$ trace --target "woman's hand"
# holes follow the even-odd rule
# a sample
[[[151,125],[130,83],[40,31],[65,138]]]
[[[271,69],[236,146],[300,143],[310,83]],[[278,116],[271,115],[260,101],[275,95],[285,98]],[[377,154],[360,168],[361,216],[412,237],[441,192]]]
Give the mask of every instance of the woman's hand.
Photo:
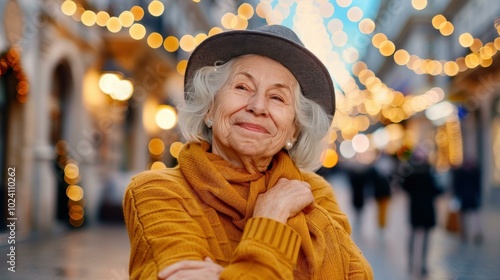
[[[207,279],[210,280],[215,279],[219,279],[219,274],[223,271],[223,267],[215,263],[207,256],[204,261],[188,260],[180,261],[176,263],[171,265],[159,272],[158,278],[162,280],[174,280],[178,279],[191,280]]]
[[[253,217],[264,217],[276,220],[286,224],[287,220],[302,211],[309,211],[313,206],[314,198],[309,184],[305,182],[297,180],[289,180],[284,178],[280,178],[275,186],[269,190],[259,195],[257,199],[253,215]]]

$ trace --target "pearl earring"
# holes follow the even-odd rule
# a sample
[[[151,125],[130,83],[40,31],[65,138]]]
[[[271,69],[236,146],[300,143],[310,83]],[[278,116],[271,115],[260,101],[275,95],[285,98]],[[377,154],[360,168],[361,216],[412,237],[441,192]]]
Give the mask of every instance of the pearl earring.
[[[213,123],[213,121],[211,120],[207,120],[206,123],[207,127],[210,128],[212,127]]]
[[[291,140],[288,140],[285,145],[285,149],[288,150],[292,149],[292,148],[294,144]]]

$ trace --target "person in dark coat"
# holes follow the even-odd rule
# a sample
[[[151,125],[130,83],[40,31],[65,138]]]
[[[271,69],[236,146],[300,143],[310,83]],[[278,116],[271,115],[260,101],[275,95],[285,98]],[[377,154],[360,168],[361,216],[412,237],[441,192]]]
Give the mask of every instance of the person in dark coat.
[[[390,179],[394,170],[394,160],[386,154],[382,153],[380,155],[374,163],[371,169],[371,180],[373,188],[373,196],[377,205],[378,215],[377,217],[379,230],[383,230],[387,224],[387,215],[392,191],[391,186]]]
[[[460,206],[460,233],[463,241],[466,242],[469,238],[473,238],[476,243],[482,242],[482,233],[479,215],[479,211],[481,204],[481,174],[479,167],[472,162],[466,161],[463,165],[453,170],[452,175],[454,196],[458,199]]]
[[[353,207],[355,214],[355,222],[353,226],[357,228],[361,223],[361,216],[365,203],[365,185],[367,184],[368,166],[363,166],[359,165],[348,170],[347,175],[348,173],[348,178],[351,188],[351,203]]]
[[[411,273],[415,265],[414,260],[414,251],[416,235],[420,233],[423,239],[422,243],[421,264],[420,262],[422,275],[427,274],[427,254],[429,242],[429,234],[431,230],[436,224],[435,198],[443,191],[438,186],[433,175],[433,171],[431,165],[425,161],[412,166],[412,168],[408,175],[403,179],[402,187],[407,193],[409,197],[409,217],[411,228],[409,242],[409,269]]]
[[[385,174],[375,168],[370,171],[374,174],[370,177],[374,178],[372,182],[373,186],[373,195],[377,205],[378,213],[378,223],[379,229],[385,229],[387,222],[387,214],[391,196],[391,189],[389,181]]]

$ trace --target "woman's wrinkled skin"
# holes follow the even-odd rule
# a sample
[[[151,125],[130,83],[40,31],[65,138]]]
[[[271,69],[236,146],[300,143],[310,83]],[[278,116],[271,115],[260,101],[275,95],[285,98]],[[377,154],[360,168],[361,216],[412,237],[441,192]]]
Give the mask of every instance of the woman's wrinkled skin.
[[[294,91],[299,84],[289,70],[279,63],[269,58],[256,55],[248,55],[237,61],[234,66],[234,71],[227,82],[223,86],[216,95],[214,104],[206,116],[206,120],[213,120],[213,127],[212,152],[221,156],[238,167],[242,167],[251,173],[266,171],[273,156],[285,146],[286,141],[295,141],[297,129],[294,124],[295,116],[295,100]]]

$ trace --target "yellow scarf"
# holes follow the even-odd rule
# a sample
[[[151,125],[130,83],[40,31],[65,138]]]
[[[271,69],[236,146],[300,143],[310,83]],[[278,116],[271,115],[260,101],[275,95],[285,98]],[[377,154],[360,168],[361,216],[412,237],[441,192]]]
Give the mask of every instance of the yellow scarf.
[[[303,180],[303,176],[287,153],[282,151],[275,155],[268,171],[262,174],[249,174],[245,169],[237,169],[219,156],[209,152],[210,145],[204,142],[200,144],[192,143],[184,145],[179,156],[179,163],[181,171],[189,183],[205,203],[220,212],[232,218],[234,224],[242,231],[248,219],[252,217],[257,196],[275,185],[280,178]],[[324,209],[316,205],[315,209],[308,214],[301,213],[289,219],[287,224],[295,230],[302,238],[301,247],[294,274],[296,279],[341,279],[345,277],[348,268],[343,260],[346,256],[341,249],[340,241],[335,231],[343,230],[337,222],[332,219]],[[243,185],[248,183],[249,187],[247,198],[232,185]]]

